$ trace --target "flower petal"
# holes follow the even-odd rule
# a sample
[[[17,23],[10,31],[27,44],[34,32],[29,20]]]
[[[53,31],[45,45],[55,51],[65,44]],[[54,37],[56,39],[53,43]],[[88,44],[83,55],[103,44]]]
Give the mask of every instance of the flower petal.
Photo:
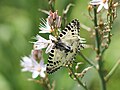
[[[48,44],[46,43],[35,43],[34,46],[35,51],[36,50],[40,50],[47,47]]]
[[[51,41],[54,40],[56,41],[56,38],[54,36],[50,35],[49,34],[49,38]]]
[[[28,68],[25,68],[21,69],[22,72],[24,72],[28,71]]]
[[[94,5],[99,5],[101,2],[101,0],[93,0],[89,2],[91,3],[89,4]]]
[[[43,19],[43,21],[42,19],[43,24],[40,24],[40,28],[38,29],[43,30],[38,32],[40,33],[51,33],[51,28],[48,22],[48,19],[47,21]]]
[[[39,31],[39,33],[52,33],[50,31],[41,29],[44,31]]]
[[[25,57],[27,56],[21,58],[23,59],[20,61],[21,65],[23,68],[24,69],[20,70],[24,72],[25,71],[30,71],[31,72],[33,66],[32,61],[33,60],[29,57]]]
[[[40,76],[44,78],[46,76],[45,73],[41,71],[40,74]]]
[[[104,7],[106,9],[108,9],[108,2],[105,2]]]
[[[56,41],[56,38],[54,36],[50,35],[49,36],[49,40],[50,38],[49,43],[49,44],[45,52],[45,53],[49,53],[53,47],[54,45],[55,44],[51,41]]]
[[[34,71],[32,75],[32,78],[37,78],[39,74],[39,72],[35,71]]]
[[[38,35],[37,34],[36,39],[39,41],[34,42],[34,49],[36,50],[40,50],[47,47],[47,46],[49,42],[49,41]]]
[[[97,12],[100,12],[101,8],[102,10],[103,4],[100,4],[97,10]]]
[[[54,43],[50,43],[52,44],[49,44],[45,52],[46,54],[50,52],[52,49],[54,45]]]
[[[39,60],[41,61],[39,62],[40,66],[44,65],[44,61],[43,60]]]
[[[47,42],[47,40],[39,35],[36,35],[36,39],[40,42]]]

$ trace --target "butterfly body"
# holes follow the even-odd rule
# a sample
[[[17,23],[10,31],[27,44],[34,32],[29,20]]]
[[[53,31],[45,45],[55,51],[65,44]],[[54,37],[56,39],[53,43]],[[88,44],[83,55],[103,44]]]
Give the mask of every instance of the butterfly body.
[[[71,51],[71,47],[62,42],[60,38],[57,38],[57,41],[52,41],[55,45],[54,44],[54,48],[59,49],[61,51],[65,51],[66,53],[70,51]]]
[[[51,51],[50,50],[47,66],[47,73],[52,73],[54,72],[61,67],[69,64],[72,63],[75,56],[79,49],[81,44],[80,41],[79,31],[80,27],[79,21],[76,19],[73,20],[73,21],[66,26],[64,30],[62,30],[62,31],[59,35],[56,42],[55,40],[54,42],[55,44]]]

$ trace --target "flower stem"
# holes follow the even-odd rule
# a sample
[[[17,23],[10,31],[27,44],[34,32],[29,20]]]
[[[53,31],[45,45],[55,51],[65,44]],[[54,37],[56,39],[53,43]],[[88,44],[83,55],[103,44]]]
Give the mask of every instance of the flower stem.
[[[67,22],[67,16],[66,16],[68,12],[70,9],[70,7],[74,6],[74,4],[70,3],[66,6],[66,9],[64,9],[62,14],[63,24],[62,28],[64,28],[66,26]]]
[[[96,50],[97,56],[96,56],[98,63],[98,68],[99,66],[98,71],[98,73],[100,77],[101,80],[102,90],[106,90],[106,83],[104,79],[102,67],[103,66],[102,57],[103,54],[101,53],[100,46],[100,37],[98,29],[97,20],[97,8],[95,4],[94,9],[94,24],[95,28],[96,40]]]
[[[79,80],[79,79],[75,74],[70,66],[68,66],[68,67],[75,78],[80,85],[86,90],[88,90],[87,86]]]
[[[104,77],[102,67],[102,65],[101,58],[98,62],[99,67],[98,71],[101,81],[102,86],[102,90],[106,90],[106,83]]]
[[[43,80],[44,83],[43,84],[46,89],[47,90],[51,90],[51,88],[52,88],[48,78],[47,75]]]
[[[50,11],[51,9],[53,13],[55,10],[54,8],[55,4],[55,0],[47,0],[49,1]]]
[[[54,90],[54,86],[53,88],[49,81],[48,77],[47,76],[44,78],[39,79],[41,80],[29,79],[30,81],[34,81],[34,82],[39,84],[42,85],[45,90]]]

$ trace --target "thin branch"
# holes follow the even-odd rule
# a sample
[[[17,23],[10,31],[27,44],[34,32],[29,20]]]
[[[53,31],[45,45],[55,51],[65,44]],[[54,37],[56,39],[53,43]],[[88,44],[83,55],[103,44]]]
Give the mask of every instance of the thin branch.
[[[55,5],[55,0],[48,0],[49,2],[50,9],[53,13],[55,11],[55,7],[54,9]]]
[[[46,76],[44,79],[43,77],[44,85],[46,88],[46,90],[51,90],[52,88],[51,84],[50,83],[49,78]]]
[[[63,22],[64,22],[62,27],[65,27],[67,22],[67,18],[66,15],[70,9],[71,6],[75,6],[73,5],[75,4],[69,3],[66,8],[67,9],[64,9],[62,14]]]
[[[67,13],[72,5],[73,6],[75,5],[71,3],[70,4],[69,3],[64,11],[63,9],[63,14],[67,14]]]
[[[80,26],[84,29],[89,32],[92,30],[91,28],[82,23],[80,23]]]
[[[80,85],[86,90],[88,90],[87,86],[79,80],[79,79],[75,74],[71,67],[68,65],[68,67],[75,78]]]
[[[105,78],[106,82],[107,82],[114,73],[120,64],[120,58],[116,63],[108,74],[107,74]]]
[[[92,60],[90,60],[84,55],[80,52],[79,53],[84,60],[96,69],[96,67],[94,63],[93,64]]]
[[[39,8],[38,11],[42,12],[48,15],[49,15],[49,11],[45,10]]]
[[[43,86],[45,89],[46,90],[55,90],[51,88],[53,87],[51,86],[48,78],[47,75],[45,78],[41,78],[40,80],[31,79],[33,78],[27,79],[30,81],[34,81],[34,82],[39,84]]]

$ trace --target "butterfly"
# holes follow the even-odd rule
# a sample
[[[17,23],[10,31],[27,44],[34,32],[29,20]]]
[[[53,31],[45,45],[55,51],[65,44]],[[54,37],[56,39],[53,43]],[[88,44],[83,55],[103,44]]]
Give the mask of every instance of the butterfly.
[[[46,70],[48,74],[49,73],[52,73],[56,71],[61,67],[69,64],[73,62],[73,60],[77,53],[80,49],[80,47],[84,47],[83,46],[81,42],[81,39],[79,35],[80,28],[80,24],[78,20],[76,19],[73,20],[66,26],[64,30],[63,29],[57,38],[57,41],[53,41],[54,45],[52,48],[52,49],[49,53],[48,61]]]

